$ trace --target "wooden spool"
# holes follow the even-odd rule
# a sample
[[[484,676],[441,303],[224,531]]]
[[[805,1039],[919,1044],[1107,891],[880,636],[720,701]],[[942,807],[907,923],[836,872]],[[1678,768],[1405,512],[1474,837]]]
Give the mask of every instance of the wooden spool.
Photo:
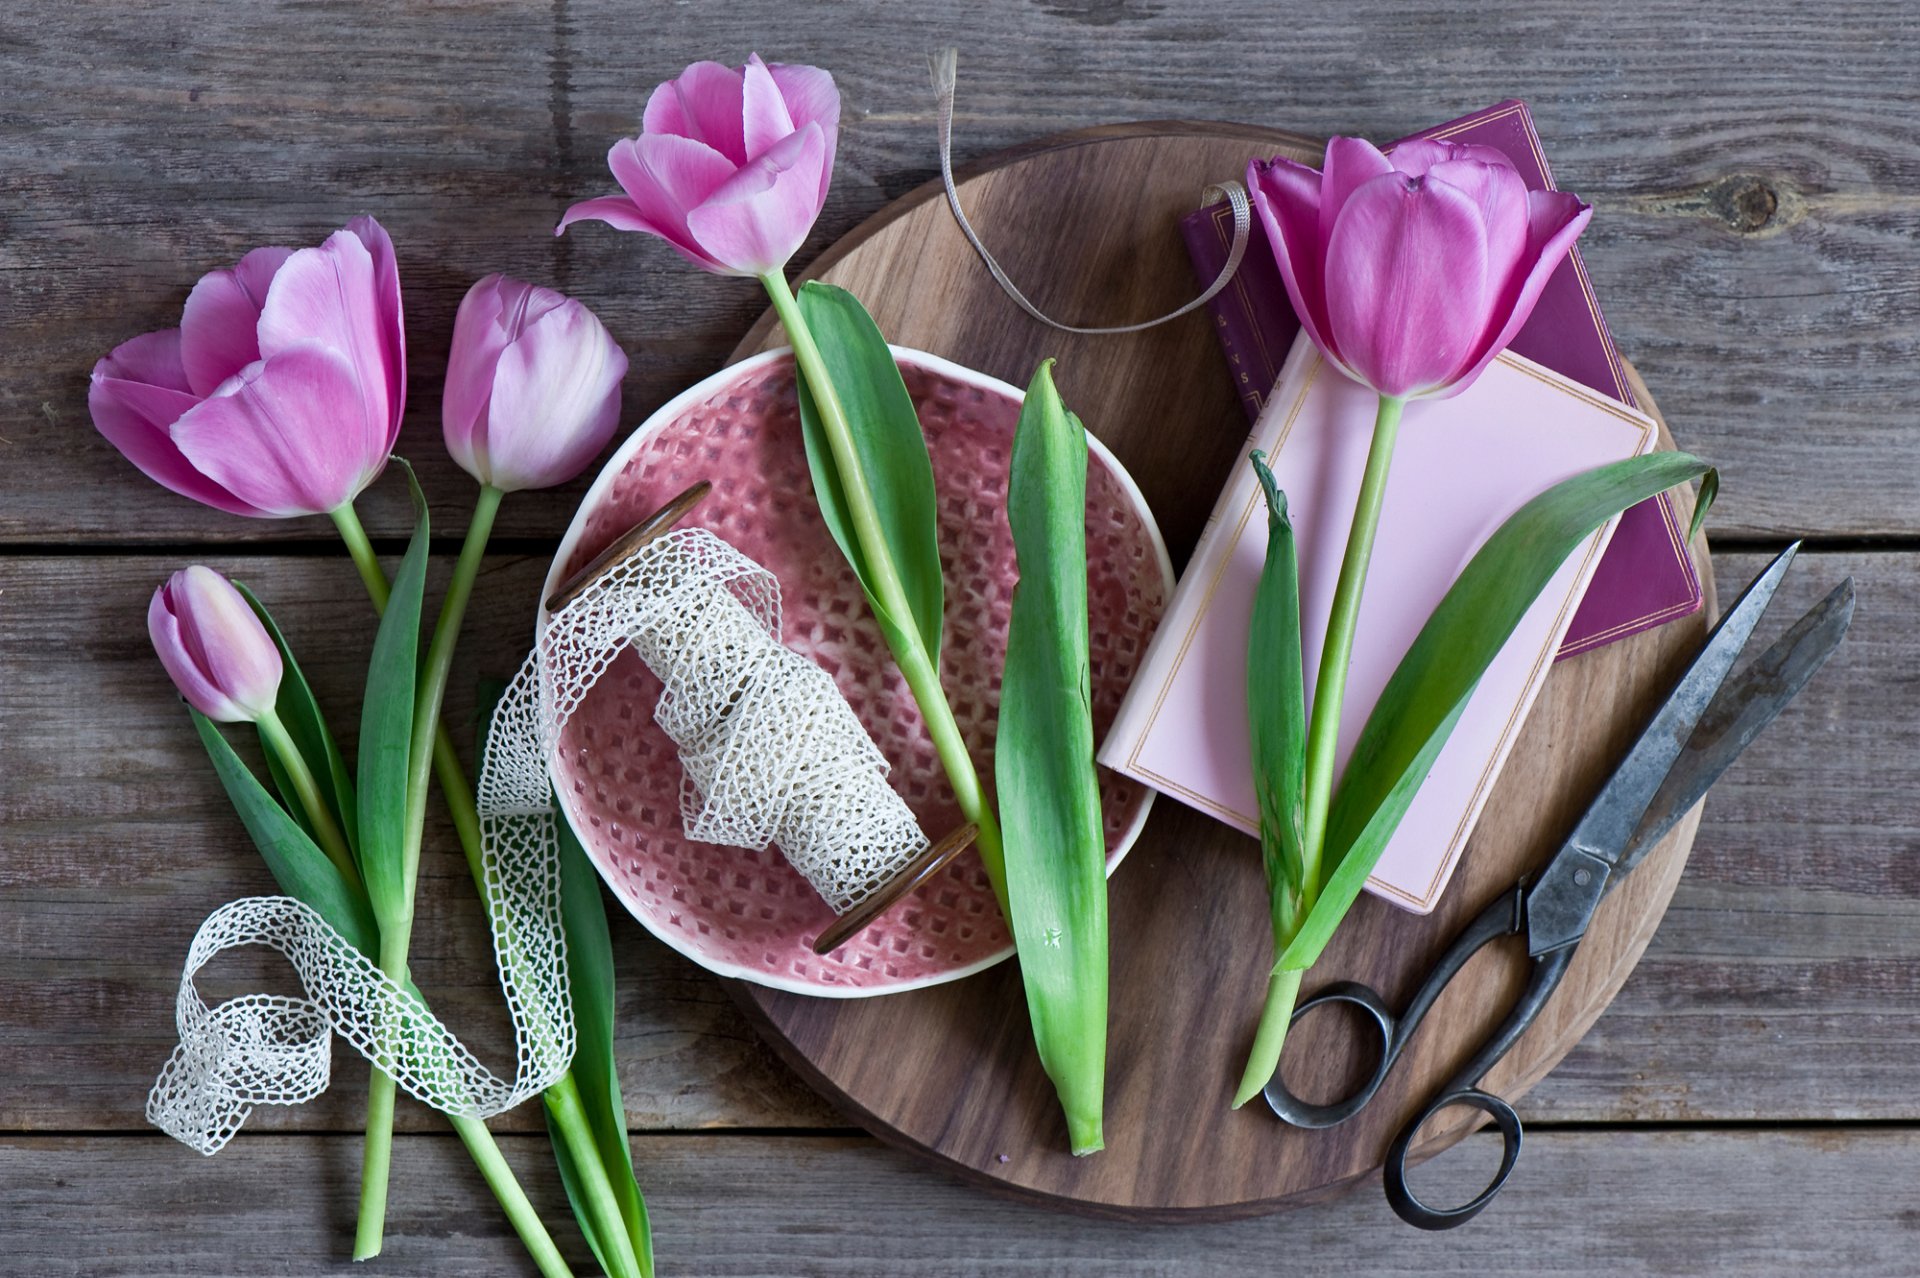
[[[736,982],[733,992],[770,1043],[808,1081],[873,1133],[989,1186],[1093,1213],[1151,1219],[1225,1218],[1299,1206],[1376,1177],[1388,1140],[1483,1038],[1517,992],[1526,964],[1516,943],[1485,952],[1447,992],[1374,1101],[1357,1120],[1327,1132],[1287,1128],[1260,1104],[1228,1109],[1251,1038],[1271,957],[1260,856],[1255,842],[1165,797],[1111,883],[1111,1004],[1105,1152],[1073,1159],[1052,1087],[1035,1057],[1018,970],[1012,962],[958,983],[869,1001],[815,999]],[[1205,313],[1134,335],[1092,337],[1055,332],[1029,319],[1000,293],[960,235],[934,182],[894,202],[823,253],[807,273],[854,290],[893,342],[934,352],[1023,386],[1040,358],[1054,356],[1063,397],[1130,470],[1157,515],[1177,564],[1188,554],[1246,436],[1247,424]],[[1161,314],[1194,294],[1195,282],[1173,225],[1208,184],[1242,173],[1248,158],[1282,153],[1314,160],[1319,144],[1295,135],[1241,126],[1166,123],[1105,127],[1046,140],[965,169],[961,195],[983,239],[1040,308],[1067,323],[1112,325]],[[1714,604],[1703,542],[1694,548],[1710,596],[1707,612],[1557,664],[1489,801],[1453,884],[1432,916],[1418,917],[1363,896],[1306,982],[1305,993],[1338,979],[1363,979],[1400,1004],[1464,921],[1548,856],[1702,639]],[[1485,1086],[1517,1098],[1563,1057],[1617,993],[1658,925],[1685,863],[1699,821],[1696,810],[1603,905],[1561,991]],[[1334,1013],[1303,1020],[1288,1044],[1285,1076],[1298,1095],[1325,1100],[1357,1079],[1369,1050]],[[1424,1131],[1418,1157],[1459,1140],[1477,1115],[1447,1110]],[[738,358],[784,341],[769,314],[734,352]]]
[[[887,881],[834,920],[812,943],[816,954],[830,954],[901,901],[904,896],[937,873],[973,844],[978,828],[966,823],[933,842]],[[546,613],[554,614],[575,600],[604,575],[665,534],[691,513],[711,491],[711,485],[703,481],[685,490],[623,534],[566,581],[545,602]]]

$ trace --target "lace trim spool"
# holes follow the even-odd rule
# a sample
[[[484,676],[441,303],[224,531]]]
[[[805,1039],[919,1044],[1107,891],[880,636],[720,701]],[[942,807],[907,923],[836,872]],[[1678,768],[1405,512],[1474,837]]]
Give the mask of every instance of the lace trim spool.
[[[758,848],[774,843],[839,916],[813,943],[818,954],[837,948],[972,844],[975,830],[967,825],[930,845],[885,777],[887,764],[825,671],[779,642],[778,584],[769,572],[703,529],[673,529],[711,490],[704,482],[684,492],[612,544],[550,597],[540,656],[572,673],[544,678],[548,690],[564,684],[573,694],[548,712],[569,713],[620,648],[631,647],[665,684],[655,719],[679,748],[683,768],[682,817],[689,839]]]

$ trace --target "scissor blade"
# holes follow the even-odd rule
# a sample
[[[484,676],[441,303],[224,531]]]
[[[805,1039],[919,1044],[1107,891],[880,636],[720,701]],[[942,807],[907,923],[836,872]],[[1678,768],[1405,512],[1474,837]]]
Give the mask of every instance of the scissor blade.
[[[1567,846],[1617,865],[1633,834],[1711,701],[1724,683],[1774,595],[1799,546],[1798,541],[1781,553],[1753,582],[1720,621],[1685,675],[1680,679],[1570,835]]]
[[[1784,709],[1831,656],[1849,630],[1856,602],[1850,577],[1805,615],[1776,643],[1723,686],[1710,705],[1645,813],[1616,868],[1616,876],[1631,870],[1700,799],[1762,730]]]

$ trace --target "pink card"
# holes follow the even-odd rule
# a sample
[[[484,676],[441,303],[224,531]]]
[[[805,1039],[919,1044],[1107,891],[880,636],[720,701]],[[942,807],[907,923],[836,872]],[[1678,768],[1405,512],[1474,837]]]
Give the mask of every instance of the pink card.
[[[1359,621],[1338,750],[1341,769],[1388,678],[1455,577],[1506,517],[1547,487],[1586,469],[1652,451],[1658,431],[1644,414],[1508,351],[1462,396],[1407,405]],[[1267,542],[1265,509],[1251,466],[1242,463],[1223,491],[1131,689],[1100,751],[1101,763],[1256,835],[1257,809],[1251,773],[1245,686],[1247,632]],[[1610,522],[1565,563],[1488,671],[1368,882],[1368,890],[1414,912],[1427,913],[1438,901],[1613,530]],[[1308,695],[1366,457],[1376,401],[1366,389],[1328,368],[1303,333],[1296,341],[1245,451],[1263,449],[1287,498],[1300,552],[1302,617]]]

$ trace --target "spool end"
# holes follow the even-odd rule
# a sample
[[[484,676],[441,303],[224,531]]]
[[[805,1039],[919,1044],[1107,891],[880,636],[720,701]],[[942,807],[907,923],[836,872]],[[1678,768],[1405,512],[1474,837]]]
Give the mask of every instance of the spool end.
[[[616,566],[665,533],[690,513],[711,492],[712,484],[703,480],[691,486],[618,538],[573,576],[545,601],[547,613],[557,612],[577,598]]]
[[[822,931],[811,945],[815,953],[823,956],[834,951],[875,921],[915,888],[928,881],[972,845],[978,833],[977,827],[969,822],[957,828],[909,862],[899,873]]]

